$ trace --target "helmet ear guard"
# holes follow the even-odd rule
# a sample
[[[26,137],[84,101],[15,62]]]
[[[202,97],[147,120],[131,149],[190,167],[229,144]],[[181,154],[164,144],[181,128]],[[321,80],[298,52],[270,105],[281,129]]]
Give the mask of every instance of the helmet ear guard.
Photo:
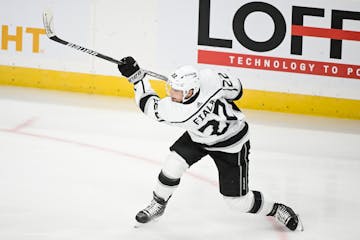
[[[191,99],[200,89],[200,85],[199,74],[197,70],[194,67],[190,66],[183,66],[171,74],[168,81],[169,87],[183,92],[183,97],[182,101],[183,103]],[[188,96],[192,89],[192,91],[193,91],[191,96],[188,97]]]

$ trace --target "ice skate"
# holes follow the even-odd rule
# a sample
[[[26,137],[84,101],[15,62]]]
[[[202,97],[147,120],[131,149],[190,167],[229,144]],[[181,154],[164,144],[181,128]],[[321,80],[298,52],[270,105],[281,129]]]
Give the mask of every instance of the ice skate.
[[[303,231],[304,229],[301,221],[298,215],[289,207],[283,204],[280,204],[276,203],[274,207],[274,210],[275,212],[273,216],[282,224],[292,231],[299,230],[299,231]]]
[[[166,207],[167,201],[159,197],[154,193],[154,195],[153,199],[150,204],[144,209],[138,212],[136,216],[136,220],[138,224],[134,227],[137,227],[141,225],[149,222],[154,220],[163,215],[164,212]]]

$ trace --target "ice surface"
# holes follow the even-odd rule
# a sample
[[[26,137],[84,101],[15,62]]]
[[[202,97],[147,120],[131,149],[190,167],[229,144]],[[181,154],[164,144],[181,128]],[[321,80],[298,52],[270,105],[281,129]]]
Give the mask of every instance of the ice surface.
[[[205,158],[190,169],[183,177],[179,188],[170,201],[165,214],[159,221],[138,229],[134,228],[134,217],[138,210],[146,206],[151,200],[153,187],[169,146],[182,134],[182,130],[152,121],[139,111],[132,100],[118,98],[1,86],[0,91],[0,240],[74,239],[78,240],[105,239],[159,240],[226,239],[268,239],[284,240],[291,239],[359,239],[360,195],[360,121],[244,110],[251,128],[250,188],[262,191],[266,197],[289,204],[301,215],[305,228],[304,232],[289,232],[281,228],[270,218],[237,213],[228,209],[218,191],[215,165],[210,158]]]

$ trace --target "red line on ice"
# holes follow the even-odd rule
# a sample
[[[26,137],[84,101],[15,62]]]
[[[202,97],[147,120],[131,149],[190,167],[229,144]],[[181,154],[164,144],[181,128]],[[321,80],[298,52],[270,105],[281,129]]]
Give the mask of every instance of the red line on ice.
[[[100,151],[116,154],[140,160],[155,165],[160,165],[163,163],[160,161],[145,157],[127,153],[114,149],[100,146],[71,140],[55,137],[45,135],[30,133],[19,131],[32,123],[35,119],[29,119],[29,120],[12,129],[0,129],[0,132],[5,132],[20,135],[38,138],[41,139],[53,141],[63,143],[70,144],[93,149]],[[207,178],[190,172],[186,172],[184,173],[198,180],[206,183],[214,187],[218,187],[218,182]],[[287,236],[285,232],[280,228],[273,218],[268,218],[271,223],[278,233],[279,240],[287,240]]]

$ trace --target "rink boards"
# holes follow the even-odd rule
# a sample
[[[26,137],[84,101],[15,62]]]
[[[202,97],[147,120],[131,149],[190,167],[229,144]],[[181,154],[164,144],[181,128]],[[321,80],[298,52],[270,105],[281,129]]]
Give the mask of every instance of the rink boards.
[[[121,77],[57,71],[51,70],[46,70],[18,67],[0,66],[1,84],[59,90],[96,94],[127,97],[133,97],[134,95],[132,86],[125,78]],[[253,109],[285,112],[345,118],[356,119],[360,119],[360,100],[355,100],[305,95],[264,91],[258,90],[244,89],[244,93],[243,98],[236,102],[239,107]],[[151,82],[154,89],[158,92],[161,97],[165,96],[165,85],[163,81],[153,80]]]
[[[267,0],[263,2],[230,0],[224,4],[221,0],[178,1],[156,0],[141,1],[97,0],[83,0],[74,2],[70,8],[60,1],[49,2],[45,0],[27,1],[15,0],[10,4],[2,4],[0,11],[2,18],[0,22],[0,84],[32,87],[118,96],[133,97],[132,88],[119,74],[116,65],[52,41],[46,37],[41,17],[44,9],[51,9],[54,14],[54,28],[60,38],[110,56],[116,59],[131,55],[146,69],[166,75],[181,65],[195,65],[200,68],[210,67],[216,70],[228,72],[240,78],[245,90],[244,96],[239,103],[240,107],[265,110],[360,119],[360,10],[358,2],[350,1],[333,1],[317,0],[312,2],[297,0],[286,2]],[[164,96],[163,83],[154,80],[154,87]]]

